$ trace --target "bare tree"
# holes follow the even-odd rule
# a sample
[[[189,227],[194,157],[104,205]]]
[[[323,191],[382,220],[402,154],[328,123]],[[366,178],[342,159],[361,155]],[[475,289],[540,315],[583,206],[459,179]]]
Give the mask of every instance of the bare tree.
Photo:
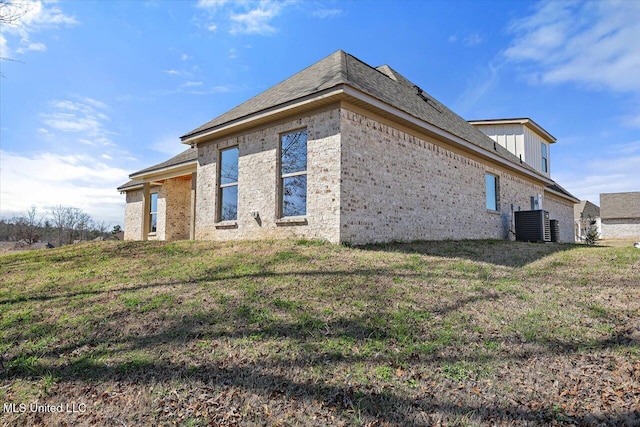
[[[0,0],[0,24],[12,25],[16,25],[19,20],[29,11],[29,2],[22,0]]]
[[[63,243],[66,229],[67,229],[68,212],[69,208],[61,205],[51,208],[50,213],[51,221],[53,226],[57,232],[57,246],[61,246]]]
[[[42,226],[43,218],[38,216],[36,206],[32,206],[26,213],[26,215],[14,218],[13,221],[15,236],[16,240],[22,240],[30,245],[37,242],[39,239],[39,234]]]
[[[87,240],[87,234],[88,230],[92,227],[93,220],[91,218],[89,214],[85,213],[78,209],[75,214],[77,220],[75,229],[76,235],[79,240]]]

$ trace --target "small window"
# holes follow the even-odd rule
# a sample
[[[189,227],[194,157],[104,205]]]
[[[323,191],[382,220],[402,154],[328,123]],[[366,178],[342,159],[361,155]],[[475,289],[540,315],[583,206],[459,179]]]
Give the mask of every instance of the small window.
[[[238,147],[225,149],[220,151],[219,186],[219,210],[218,215],[219,221],[224,221],[237,220],[238,200],[238,164],[239,152]]]
[[[547,173],[548,171],[548,154],[547,152],[548,148],[546,144],[542,142],[541,146],[542,160],[541,166],[542,168],[542,172]]]
[[[157,230],[157,211],[158,193],[150,193],[150,200],[149,223],[149,232],[154,234]]]
[[[499,190],[498,185],[498,177],[494,175],[490,174],[485,174],[486,192],[486,209],[493,211],[498,211]]]
[[[307,129],[285,134],[281,136],[280,147],[280,217],[299,216],[306,215],[307,183]]]

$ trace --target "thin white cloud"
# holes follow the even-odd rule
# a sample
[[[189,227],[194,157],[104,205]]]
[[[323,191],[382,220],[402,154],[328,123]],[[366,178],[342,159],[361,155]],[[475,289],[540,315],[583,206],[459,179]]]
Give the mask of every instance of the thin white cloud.
[[[199,81],[188,81],[184,83],[180,86],[187,88],[192,87],[199,87],[203,85],[203,82]]]
[[[11,56],[15,48],[15,53],[22,54],[28,51],[46,51],[46,45],[42,42],[32,40],[37,33],[47,30],[73,26],[78,24],[77,18],[65,14],[55,3],[38,0],[25,0],[8,3],[10,4],[3,6],[3,14],[13,15],[19,18],[11,25],[3,25],[3,35],[0,39],[0,56],[7,58]],[[11,48],[9,40],[11,40],[11,44],[17,44],[17,47]]]
[[[555,172],[552,167],[554,178],[570,191],[575,191],[575,195],[581,199],[598,203],[600,193],[637,191],[640,187],[640,175],[638,175],[638,165],[640,165],[640,141],[633,141],[609,146],[606,152],[599,158],[589,158],[583,159],[572,154],[572,158],[566,161],[571,167],[566,167],[561,171]]]
[[[312,16],[313,16],[320,19],[333,18],[342,15],[343,11],[340,9],[333,9],[321,8],[323,9],[319,9],[312,12]]]
[[[464,45],[470,47],[472,47],[480,44],[483,42],[483,38],[477,33],[473,33],[471,34],[466,36],[463,40]]]
[[[178,75],[181,73],[177,70],[171,69],[169,70],[164,70],[163,72],[167,74],[172,76],[177,75]]]
[[[128,171],[115,167],[109,166],[100,159],[85,155],[63,155],[46,152],[28,155],[5,151],[0,151],[1,176],[2,184],[0,195],[2,202],[2,216],[9,216],[14,213],[23,212],[34,204],[42,213],[52,206],[60,204],[79,208],[90,214],[94,220],[121,224],[124,210],[124,199],[116,190],[117,186],[127,181]]]
[[[43,52],[47,50],[46,44],[42,43],[31,43],[25,47],[22,47],[17,50],[17,53],[22,54],[27,51],[34,51]]]
[[[103,111],[108,110],[108,105],[91,98],[85,97],[74,100],[58,100],[51,103],[51,110],[40,115],[42,123],[46,125],[45,133],[49,134],[53,132],[75,133],[83,136],[78,141],[88,145],[96,145],[109,146],[113,144],[108,136],[114,134],[106,129],[106,125],[110,120],[108,115]]]
[[[450,35],[447,39],[449,43],[456,43],[459,41],[464,45],[468,47],[473,47],[483,43],[484,41],[483,37],[476,32],[468,34],[463,36],[459,36],[455,34]]]
[[[231,14],[230,19],[234,24],[229,32],[232,34],[252,34],[267,35],[275,33],[276,29],[271,24],[271,20],[280,12],[280,5],[277,3],[266,3],[267,7],[261,6],[244,13],[235,13]]]
[[[473,81],[468,82],[466,90],[462,94],[456,101],[455,110],[464,115],[477,104],[479,100],[496,87],[499,79],[499,75],[498,71],[500,67],[489,63],[486,68],[479,68],[475,74]]]
[[[245,34],[250,35],[270,35],[278,31],[277,27],[273,24],[274,19],[280,15],[284,8],[297,1],[277,1],[269,0],[251,1],[201,0],[197,3],[196,8],[205,10],[208,15],[207,23],[201,26],[211,32],[216,32],[223,24],[224,30],[233,35]],[[341,12],[337,9],[322,9],[313,16],[324,17],[336,16]]]
[[[162,96],[174,95],[180,93],[185,93],[193,95],[208,95],[233,92],[245,90],[247,86],[239,85],[227,85],[205,86],[203,82],[186,82],[173,89],[154,90],[151,95]]]
[[[188,147],[180,142],[180,140],[174,135],[179,135],[179,132],[175,132],[168,136],[159,139],[153,142],[148,148],[149,148],[157,152],[165,154],[169,156],[174,156],[185,150]]]
[[[563,83],[570,82],[583,84],[590,88],[626,92],[640,93],[640,23],[640,1],[557,2],[551,1],[540,3],[533,14],[513,22],[508,29],[516,36],[512,43],[504,52],[504,56],[510,61],[522,63],[531,67],[529,72],[536,74],[540,83]]]
[[[221,7],[230,2],[229,0],[199,0],[197,4],[197,7],[208,9],[217,9]]]

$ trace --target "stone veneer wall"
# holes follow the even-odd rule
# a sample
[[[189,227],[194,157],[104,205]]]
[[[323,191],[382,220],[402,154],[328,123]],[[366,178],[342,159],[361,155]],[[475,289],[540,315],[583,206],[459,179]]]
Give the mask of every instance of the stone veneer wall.
[[[199,145],[196,193],[196,239],[228,240],[237,239],[282,238],[317,238],[339,243],[340,211],[340,109],[335,108],[284,121],[229,138]],[[307,150],[307,205],[306,224],[290,224],[278,220],[276,199],[278,178],[277,161],[277,150],[280,134],[295,130],[306,127],[308,133]],[[219,150],[237,145],[239,147],[238,220],[232,222],[216,223],[217,197],[217,161]],[[259,221],[250,214],[253,210],[259,212]]]
[[[427,137],[419,138],[407,132],[345,108],[341,111],[342,173],[341,240],[358,244],[383,241],[437,240],[444,239],[513,238],[513,210],[529,209],[531,196],[543,193],[543,187],[497,167],[486,164],[481,161],[445,148]],[[485,172],[493,173],[499,177],[499,212],[487,212],[485,198]]]
[[[559,241],[567,243],[575,241],[574,210],[574,204],[559,197],[546,192],[544,194],[542,208],[549,212],[549,218],[558,220],[560,230]]]
[[[623,238],[640,240],[640,219],[602,219],[602,238],[610,239]]]
[[[124,229],[124,240],[142,240],[142,225],[143,203],[143,190],[134,190],[126,192],[125,220]]]

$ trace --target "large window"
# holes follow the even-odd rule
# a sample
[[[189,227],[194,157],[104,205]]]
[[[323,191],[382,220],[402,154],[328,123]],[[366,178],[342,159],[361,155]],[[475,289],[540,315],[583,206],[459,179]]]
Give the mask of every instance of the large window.
[[[541,165],[542,169],[542,172],[547,173],[548,171],[548,149],[547,144],[543,143],[541,145],[542,161]]]
[[[239,154],[238,147],[225,149],[220,151],[219,186],[219,210],[218,215],[219,221],[237,220],[238,196],[238,158]]]
[[[487,210],[498,211],[499,203],[499,196],[498,177],[494,175],[490,174],[485,174],[486,192],[486,206]]]
[[[307,183],[307,131],[304,129],[282,135],[280,142],[280,217],[298,216],[306,215]]]
[[[158,193],[150,193],[150,200],[149,223],[149,232],[154,234],[157,230],[157,211]]]

